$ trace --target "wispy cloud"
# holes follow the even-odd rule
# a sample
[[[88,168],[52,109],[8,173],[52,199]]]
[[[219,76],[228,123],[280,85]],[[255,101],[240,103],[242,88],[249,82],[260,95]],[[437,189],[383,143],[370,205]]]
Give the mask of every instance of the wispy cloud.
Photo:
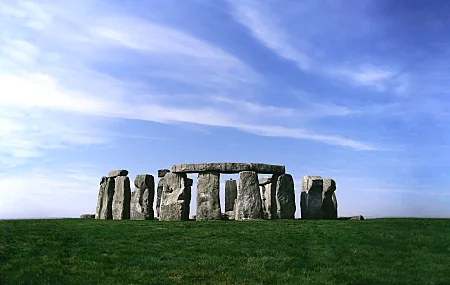
[[[308,131],[306,126],[297,128],[287,127],[285,118],[289,117],[301,124],[308,115],[308,111],[283,107],[235,98],[229,94],[249,88],[259,88],[260,75],[238,58],[223,49],[182,30],[127,15],[118,9],[110,9],[100,2],[82,1],[77,5],[71,5],[83,18],[75,17],[61,6],[45,1],[37,3],[22,1],[2,2],[2,16],[0,23],[16,32],[1,31],[0,66],[0,94],[2,113],[0,119],[4,121],[1,156],[8,157],[9,164],[19,160],[41,156],[49,149],[110,143],[114,136],[113,124],[101,118],[115,118],[139,120],[173,124],[187,123],[219,127],[226,127],[258,135],[311,140],[361,150],[374,150],[379,148],[356,140]],[[308,68],[308,58],[295,51],[273,27],[256,33],[267,45],[288,59],[294,61],[302,68]],[[309,107],[323,110],[322,116],[345,115],[349,112],[343,108],[326,108],[309,100]],[[243,21],[251,20],[254,25],[259,25],[261,15],[253,13],[250,7],[238,8]],[[182,95],[187,92],[196,93],[196,105],[184,99]],[[92,136],[88,134],[109,130],[110,135]],[[98,67],[105,64],[112,64],[110,73]],[[160,90],[156,87],[162,83],[168,88]],[[125,74],[117,69],[128,70]],[[36,40],[29,40],[31,34]]]
[[[328,71],[330,75],[347,80],[352,84],[371,87],[379,91],[384,91],[391,90],[399,94],[404,94],[407,90],[409,82],[407,75],[396,71],[391,68],[366,64],[358,67],[346,67],[330,68]]]
[[[276,15],[267,10],[269,7],[265,7],[263,2],[249,1],[243,1],[233,0],[228,2],[232,8],[232,14],[236,20],[249,30],[254,37],[264,44],[267,48],[271,49],[284,58],[295,63],[300,69],[307,70],[311,68],[311,58],[304,52],[293,46],[289,42],[289,35],[277,23]]]
[[[340,15],[332,14],[333,8],[339,7],[338,3],[327,3],[323,6],[317,5],[316,1],[305,1],[301,3],[290,3],[285,6],[289,9],[276,9],[279,5],[269,1],[238,1],[230,0],[231,13],[235,20],[243,26],[260,42],[272,50],[280,57],[295,62],[301,70],[322,76],[330,76],[340,79],[344,79],[355,85],[370,87],[379,91],[391,91],[404,94],[408,86],[408,77],[389,68],[380,66],[376,62],[367,64],[356,56],[351,60],[337,59],[341,56],[336,55],[328,49],[320,48],[321,52],[314,51],[314,47],[321,46],[315,42],[321,41],[306,29],[310,28],[318,29],[323,33],[329,33],[339,27],[329,27],[329,25],[342,25],[342,30],[347,30],[350,23]],[[300,19],[295,22],[296,30],[281,21],[289,14],[290,9],[301,11],[297,18],[311,17],[311,14],[323,14],[320,21],[329,22],[327,27],[313,21],[313,28],[310,23],[304,22]],[[330,5],[328,14],[321,10]],[[367,29],[361,27],[361,33],[366,33]],[[320,53],[328,53],[325,58],[321,57]],[[369,19],[365,20],[354,24],[362,24]],[[348,37],[347,32],[341,36]],[[326,34],[325,36],[334,36]],[[353,27],[352,29],[359,30]]]

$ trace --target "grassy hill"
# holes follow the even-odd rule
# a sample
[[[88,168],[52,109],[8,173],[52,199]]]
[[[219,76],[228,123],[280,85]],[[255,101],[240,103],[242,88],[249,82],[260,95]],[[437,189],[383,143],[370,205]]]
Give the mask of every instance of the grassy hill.
[[[207,284],[273,284],[278,283],[301,284],[450,284],[450,220],[440,219],[378,219],[362,221],[306,221],[302,220],[241,222],[236,221],[198,222],[114,221],[73,219],[56,220],[22,220],[0,221],[0,284],[171,284],[184,283]]]

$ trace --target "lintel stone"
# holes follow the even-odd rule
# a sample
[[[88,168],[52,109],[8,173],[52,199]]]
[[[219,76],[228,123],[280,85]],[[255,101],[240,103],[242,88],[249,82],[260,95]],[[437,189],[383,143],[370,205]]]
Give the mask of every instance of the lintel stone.
[[[252,171],[263,174],[285,174],[285,166],[279,165],[275,165],[259,163],[245,163],[225,162],[223,163],[211,163],[189,164],[180,164],[172,166],[172,172],[177,173],[187,173],[210,172],[215,172],[232,174],[233,173],[238,173],[244,171]]]

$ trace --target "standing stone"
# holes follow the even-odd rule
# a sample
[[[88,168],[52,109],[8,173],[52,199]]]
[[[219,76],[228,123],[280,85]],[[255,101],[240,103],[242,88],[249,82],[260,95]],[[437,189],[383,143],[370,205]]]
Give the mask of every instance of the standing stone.
[[[104,220],[108,219],[112,219],[112,212],[113,198],[115,190],[115,179],[103,176],[101,180],[97,206],[96,211],[95,218]]]
[[[335,193],[333,193],[332,198],[335,210],[335,215],[337,219],[338,216],[338,206],[337,199]]]
[[[281,174],[276,181],[276,219],[295,219],[295,213],[296,209],[295,200],[295,194],[293,178],[290,174]]]
[[[197,187],[197,198],[196,221],[207,220],[220,220],[221,218],[220,197],[219,199],[220,185],[220,174],[217,172],[202,172],[198,174]]]
[[[153,204],[154,198],[154,178],[152,175],[142,174],[138,174],[134,180],[135,190],[132,194],[131,205],[131,220],[153,220],[154,218]]]
[[[323,219],[322,199],[323,185],[323,181],[322,177],[318,176],[311,176],[307,175],[302,178],[302,182],[301,201],[300,200],[301,208],[301,215],[302,219]]]
[[[174,221],[189,220],[189,211],[191,195],[191,190],[192,180],[187,178],[185,173],[178,174],[174,173],[167,173],[164,177],[163,192],[162,192],[160,208],[160,221]]]
[[[225,212],[227,212],[234,211],[234,207],[235,201],[237,197],[237,185],[236,180],[234,180],[230,178],[230,179],[225,181]]]
[[[259,180],[260,190],[262,200],[262,204],[263,218],[268,219],[275,219],[277,214],[276,205],[276,188],[278,177],[278,175],[273,175],[268,177],[264,177]]]
[[[129,177],[123,176],[116,177],[114,197],[113,198],[113,203],[112,207],[113,217],[114,220],[119,220],[130,219],[130,207],[131,193],[130,182]]]
[[[323,184],[323,206],[322,204],[323,210],[323,218],[326,219],[337,219],[337,203],[335,195],[336,185],[336,184],[334,180],[330,178],[325,178]]]
[[[107,177],[103,176],[100,182],[100,187],[99,191],[97,204],[96,208],[95,219],[100,219],[100,213],[103,206],[103,197],[105,193],[106,181]]]
[[[163,177],[166,175],[164,174],[170,173],[170,170],[168,169],[159,169],[158,172],[158,177]]]
[[[156,209],[156,213],[159,218],[160,216],[160,210],[161,198],[163,190],[164,182],[164,177],[167,173],[171,173],[169,169],[159,169],[158,172],[158,179],[157,192]]]
[[[239,173],[239,183],[237,196],[235,208],[235,220],[243,220],[262,219],[262,204],[259,186],[258,176],[256,172],[252,171],[243,171]]]

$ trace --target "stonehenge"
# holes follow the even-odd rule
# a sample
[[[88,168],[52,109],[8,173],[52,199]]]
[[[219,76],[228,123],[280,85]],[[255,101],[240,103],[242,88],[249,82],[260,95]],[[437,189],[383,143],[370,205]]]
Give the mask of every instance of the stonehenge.
[[[164,182],[162,195],[161,199],[160,210],[160,221],[174,221],[189,220],[191,193],[192,180],[188,178],[185,173],[167,173],[164,177]]]
[[[262,219],[263,215],[262,208],[262,202],[260,193],[259,186],[258,176],[256,172],[252,171],[243,171],[239,173],[239,183],[236,201],[235,206],[235,220],[247,220]]]
[[[276,184],[278,176],[274,175],[269,177],[264,177],[259,180],[260,192],[261,198],[262,200],[263,218],[267,219],[271,219],[275,218],[276,214],[276,199],[275,201],[276,193]],[[271,183],[273,178],[275,183]]]
[[[294,219],[296,210],[295,199],[294,181],[290,174],[274,175],[273,176],[261,178],[259,181],[261,197],[262,199],[263,215],[265,219]]]
[[[202,220],[220,220],[221,218],[220,197],[219,199],[220,185],[220,174],[217,172],[202,172],[198,174],[197,187],[197,195],[196,199],[197,203],[196,218],[197,221]]]
[[[277,177],[276,184],[276,191],[275,198],[276,204],[275,219],[294,219],[295,217],[296,206],[295,203],[295,197],[294,182],[292,176],[289,174],[283,174]]]
[[[237,185],[236,180],[230,179],[225,181],[225,212],[229,212],[234,211],[234,207],[235,201],[237,197]]]
[[[170,170],[168,169],[159,169],[158,172],[158,178],[157,193],[156,212],[157,216],[160,217],[160,211],[161,197],[163,189],[164,183],[164,178],[165,174],[170,173]]]
[[[101,180],[96,211],[95,218],[104,220],[108,219],[112,219],[112,211],[113,199],[115,188],[115,179],[113,178],[103,176]]]
[[[336,189],[336,185],[334,180],[329,178],[324,179],[320,176],[311,176],[307,175],[302,178],[302,185],[300,201],[301,209],[301,219],[337,219],[337,200],[334,192]]]
[[[144,174],[138,174],[134,180],[135,190],[132,195],[130,210],[130,218],[133,220],[153,220],[154,218],[153,204],[154,200],[154,178],[152,175]]]
[[[237,163],[227,162],[225,163],[212,163],[190,164],[181,164],[172,166],[172,172],[177,173],[186,173],[209,172],[215,172],[232,174],[233,173],[238,173],[244,171],[252,171],[263,174],[285,174],[285,166],[265,164],[261,163]]]
[[[115,180],[115,186],[113,199],[112,210],[112,219],[117,220],[130,219],[130,211],[131,191],[129,178],[125,176],[117,176]]]
[[[193,181],[186,174],[197,173],[195,221],[216,220],[226,220],[295,219],[295,213],[297,209],[294,180],[292,175],[285,173],[285,166],[259,163],[240,163],[226,162],[219,163],[181,164],[173,165],[171,169],[161,169],[157,170],[158,180],[156,188],[154,176],[149,174],[138,174],[134,180],[134,191],[131,193],[130,182],[127,170],[113,170],[101,179],[94,219],[109,220],[152,220],[156,217],[153,206],[155,202],[156,215],[160,221],[184,221],[189,220]],[[302,179],[302,184],[300,194],[300,210],[302,219],[338,219],[336,192],[336,182],[330,178],[306,175]],[[221,208],[220,187],[220,180],[221,174],[234,174],[238,174],[238,180],[230,179],[225,181],[225,199],[223,213]],[[271,174],[260,179],[257,174]]]

